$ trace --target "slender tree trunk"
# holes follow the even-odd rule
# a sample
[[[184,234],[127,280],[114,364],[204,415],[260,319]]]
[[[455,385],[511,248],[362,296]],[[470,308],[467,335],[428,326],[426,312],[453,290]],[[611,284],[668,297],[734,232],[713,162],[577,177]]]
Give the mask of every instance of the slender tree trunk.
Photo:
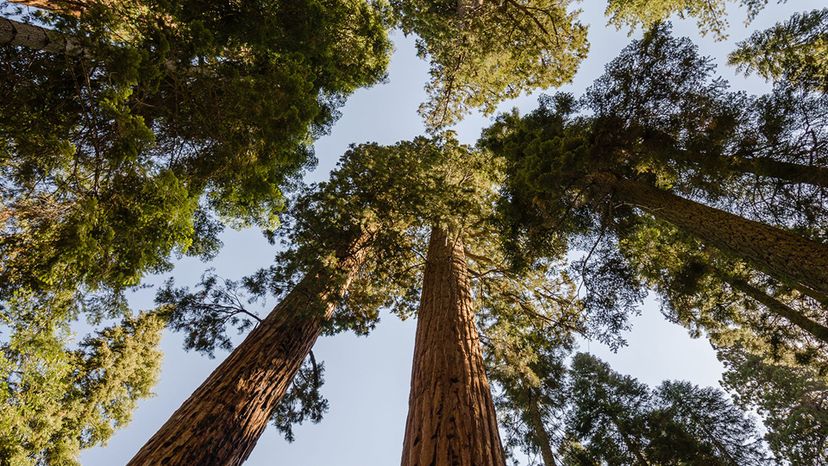
[[[331,294],[344,292],[355,275],[364,254],[358,246],[355,251],[345,257],[340,264],[340,269],[347,277],[337,290],[330,290],[329,275],[321,274],[305,277],[213,372],[210,376],[182,405],[143,447],[128,464],[135,466],[192,466],[240,466],[249,455],[266,426],[272,411],[278,405],[321,332],[324,321],[330,318],[335,306]]]
[[[402,466],[505,466],[505,460],[498,429],[494,405],[484,367],[482,353],[474,319],[473,305],[462,241],[438,227],[434,227],[431,233],[419,312],[414,353],[411,388],[402,459]]]
[[[786,305],[764,291],[757,288],[742,278],[723,273],[718,273],[722,278],[736,290],[765,306],[771,312],[784,318],[821,341],[828,343],[828,327],[825,326],[809,318],[798,311]]]
[[[778,161],[767,157],[747,158],[735,157],[730,161],[730,165],[733,170],[744,173],[750,173],[758,176],[774,178],[793,183],[800,184],[807,184],[821,187],[828,188],[828,168],[816,166],[810,166]]]
[[[4,18],[0,18],[0,45],[22,46],[34,50],[40,50],[52,53],[60,53],[70,55],[82,55],[84,50],[78,43],[60,33],[44,28]]]
[[[828,168],[819,166],[811,166],[788,162],[779,161],[769,157],[747,157],[739,155],[717,157],[717,165],[738,173],[751,174],[762,177],[775,178],[787,182],[797,184],[806,184],[828,188]],[[674,157],[685,163],[698,164],[702,162],[700,158],[705,157],[686,151],[675,153]]]
[[[636,458],[639,466],[649,466],[648,462],[644,456],[637,441],[634,442],[621,423],[615,415],[610,416],[618,431],[627,450]]]
[[[9,0],[10,2],[51,11],[58,13],[62,13],[76,16],[80,15],[84,8],[84,3],[80,1],[68,0]]]
[[[813,290],[818,294],[828,294],[828,246],[802,237],[787,231],[745,218],[680,197],[642,182],[621,179],[609,174],[599,174],[595,179],[611,188],[620,200],[638,206],[658,218],[666,221],[707,243],[747,262],[783,282],[793,285],[802,285],[806,290]]]
[[[538,404],[537,396],[530,395],[528,410],[527,414],[530,427],[534,442],[538,447],[540,451],[544,466],[556,466],[555,456],[552,447],[552,442],[551,437],[547,431]]]

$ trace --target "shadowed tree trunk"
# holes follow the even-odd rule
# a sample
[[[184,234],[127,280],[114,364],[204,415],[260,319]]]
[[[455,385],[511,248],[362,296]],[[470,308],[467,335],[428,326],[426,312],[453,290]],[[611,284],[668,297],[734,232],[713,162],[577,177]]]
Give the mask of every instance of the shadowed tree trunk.
[[[339,269],[345,276],[345,281],[335,287],[327,274],[316,274],[305,277],[213,372],[127,464],[147,466],[167,465],[172,466],[240,466],[250,454],[267,424],[271,413],[281,400],[321,332],[323,324],[331,316],[335,306],[333,296],[342,294],[356,274],[364,254],[361,241],[357,241],[340,262]]]
[[[775,227],[751,220],[686,199],[642,182],[620,179],[610,174],[603,173],[595,176],[595,180],[611,189],[620,201],[640,207],[657,218],[668,222],[706,243],[726,252],[785,283],[802,286],[806,293],[813,289],[815,298],[828,293],[828,246]]]
[[[76,42],[60,33],[44,28],[4,18],[0,18],[0,45],[22,46],[34,50],[40,50],[52,53],[60,53],[70,55],[82,55],[85,51]]]
[[[62,13],[75,16],[79,16],[84,9],[84,2],[72,0],[9,0],[9,2],[52,11],[58,13]]]
[[[730,162],[730,166],[735,171],[753,174],[759,176],[779,179],[787,182],[799,184],[808,184],[828,188],[828,170],[824,167],[803,165],[792,163],[778,161],[767,157],[747,158],[735,157]]]
[[[474,318],[473,304],[462,241],[438,227],[433,227],[428,250],[416,335],[409,406],[402,457],[402,466],[505,466],[505,459],[499,435],[494,405],[484,367],[482,353]]]
[[[800,312],[781,302],[764,291],[755,287],[744,279],[720,272],[719,275],[736,290],[765,306],[767,310],[787,320],[796,326],[807,332],[819,340],[828,343],[828,327],[825,326],[807,317]]]
[[[761,177],[773,178],[795,184],[805,184],[828,188],[828,168],[819,166],[804,165],[795,163],[779,161],[769,157],[753,157],[737,155],[729,156],[720,156],[700,155],[687,151],[676,151],[672,156],[682,162],[693,164],[704,163],[706,158],[714,157],[715,164],[723,169],[739,173],[755,175]]]
[[[538,446],[544,466],[556,466],[555,456],[552,447],[552,441],[551,437],[547,431],[539,407],[539,403],[536,396],[530,395],[527,415],[532,436],[534,437],[534,443]]]

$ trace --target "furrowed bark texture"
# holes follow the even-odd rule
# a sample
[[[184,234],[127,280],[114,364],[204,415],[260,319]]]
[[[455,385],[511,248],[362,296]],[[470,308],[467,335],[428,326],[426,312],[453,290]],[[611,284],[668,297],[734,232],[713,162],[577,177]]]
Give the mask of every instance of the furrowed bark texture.
[[[758,269],[786,283],[803,285],[807,289],[814,290],[817,295],[828,294],[828,246],[802,237],[784,230],[751,220],[683,198],[641,182],[625,180],[609,175],[602,178],[622,201],[638,206],[658,218],[666,221],[695,236],[701,240],[751,264]]]
[[[416,335],[409,406],[402,457],[402,466],[504,466],[505,460],[498,429],[494,405],[485,371],[479,339],[474,318],[473,304],[462,241],[435,226],[432,230],[427,257]]]
[[[305,277],[245,339],[154,435],[128,464],[147,466],[173,465],[178,466],[220,466],[241,465],[249,455],[266,426],[271,413],[281,400],[298,370],[320,334],[324,321],[330,318],[335,306],[328,299],[327,280],[323,274]],[[344,291],[356,273],[363,254],[359,250],[340,264],[347,277],[339,292]],[[326,303],[324,312],[319,312],[320,301]]]
[[[60,33],[44,28],[4,18],[0,18],[0,45],[22,46],[34,50],[40,50],[52,53],[60,53],[70,55],[82,55],[85,51],[76,42]]]

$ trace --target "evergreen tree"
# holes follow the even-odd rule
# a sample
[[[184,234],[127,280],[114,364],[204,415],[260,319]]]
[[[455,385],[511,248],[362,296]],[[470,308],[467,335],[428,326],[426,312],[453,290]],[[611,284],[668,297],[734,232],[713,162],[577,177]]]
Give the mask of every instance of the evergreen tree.
[[[546,400],[552,400],[556,415],[546,429],[559,434],[548,446],[550,462],[545,454],[543,464],[581,465],[585,464],[648,465],[710,464],[715,465],[761,465],[770,464],[754,421],[730,402],[721,390],[697,387],[688,382],[664,382],[654,390],[631,377],[619,374],[597,358],[586,353],[578,353],[572,358],[570,370],[565,369],[557,384],[545,386]],[[562,353],[548,359],[560,367]],[[527,437],[527,443],[536,442],[539,437]]]
[[[763,272],[818,299],[825,295],[825,245],[789,231],[715,208],[677,194],[675,190],[690,190],[692,185],[682,186],[678,180],[685,180],[682,149],[705,141],[715,151],[716,127],[708,131],[694,131],[697,124],[706,124],[706,106],[716,108],[714,91],[705,90],[704,80],[684,73],[683,64],[692,63],[694,49],[688,42],[672,40],[665,29],[658,29],[629,47],[618,60],[608,66],[608,72],[588,94],[587,100],[596,115],[588,117],[572,117],[575,103],[567,96],[543,101],[540,109],[522,118],[508,114],[486,132],[481,143],[508,159],[505,207],[516,229],[509,233],[517,244],[544,249],[544,243],[558,244],[561,235],[578,234],[600,235],[602,231],[620,231],[636,209],[640,209]],[[631,79],[624,69],[639,66],[648,71],[634,93],[626,93],[624,83]],[[673,62],[661,62],[653,58],[673,55],[668,51],[677,48],[680,53]],[[665,88],[663,82],[681,82],[679,89]],[[667,80],[661,73],[679,73]],[[799,267],[791,269],[789,263],[798,263]],[[817,141],[815,150],[821,150],[822,144]],[[544,239],[544,230],[551,239]]]
[[[212,435],[211,445],[238,445],[240,440],[223,440],[232,436],[229,425],[249,416],[262,418],[269,410],[278,426],[288,433],[284,420],[318,419],[320,405],[317,383],[297,385],[287,395],[288,387],[257,383],[243,396],[223,393],[215,397],[212,391],[261,371],[270,371],[267,380],[289,381],[298,367],[308,350],[275,361],[272,354],[251,359],[250,342],[269,348],[286,346],[282,340],[307,342],[308,349],[320,332],[335,332],[348,329],[367,333],[376,322],[379,307],[389,307],[402,316],[411,315],[418,305],[417,295],[422,292],[420,341],[434,341],[434,345],[419,344],[414,367],[425,366],[414,373],[412,402],[409,433],[430,425],[448,426],[429,439],[422,439],[404,454],[410,461],[433,450],[419,450],[419,445],[437,441],[439,456],[451,449],[462,459],[478,453],[454,442],[477,437],[496,461],[503,461],[494,412],[479,350],[458,335],[476,336],[474,311],[481,308],[487,322],[505,322],[520,314],[548,323],[547,304],[557,300],[558,284],[548,282],[551,264],[543,261],[521,275],[510,271],[496,233],[499,225],[491,219],[501,168],[485,152],[473,152],[448,138],[434,141],[420,139],[387,147],[365,144],[349,151],[330,181],[307,193],[295,202],[285,233],[291,249],[280,255],[277,265],[238,282],[218,280],[208,273],[197,291],[167,287],[159,294],[159,302],[167,307],[174,327],[188,332],[187,345],[206,352],[228,344],[224,325],[237,317],[239,327],[257,325],[245,341],[182,408],[148,444],[134,463],[165,456],[152,452],[157,446],[183,439],[190,444],[198,442],[183,431],[198,423],[198,415],[212,412],[216,399],[239,401],[264,396],[273,403],[232,417]],[[349,287],[322,313],[289,312],[285,304],[292,290],[272,314],[258,323],[258,317],[249,317],[242,295],[255,299],[274,291],[283,293],[307,283],[330,287],[344,282],[313,275],[312,281],[302,277],[324,265],[341,263],[325,252],[343,241],[343,231],[367,231],[367,235]],[[432,295],[433,277],[422,270],[429,246],[427,225],[444,225],[445,231],[462,232],[463,247],[455,246],[451,255],[464,255],[466,260],[452,259],[457,295],[463,297],[460,315],[435,303],[450,302],[442,294]],[[271,323],[280,313],[298,325],[313,316],[325,323],[316,332],[274,331]],[[462,393],[477,394],[465,402],[453,396],[445,401],[441,412],[431,412],[434,402],[422,395],[457,389]],[[440,417],[449,412],[457,412],[456,421],[493,428],[465,430],[469,437],[452,435],[451,423]],[[451,374],[465,374],[465,367],[478,375],[470,378],[462,376],[457,383]],[[577,305],[560,322],[576,321]],[[174,453],[191,451],[189,445],[178,443]],[[275,405],[284,397],[293,404],[283,409]],[[445,321],[445,325],[425,325],[435,319]],[[442,364],[426,355],[446,357]],[[431,333],[436,328],[451,335]],[[443,368],[437,372],[428,369],[434,365]],[[245,373],[236,372],[233,367],[244,367]],[[444,351],[429,349],[440,344]]]
[[[672,320],[689,328],[692,336],[706,335],[716,347],[741,346],[752,353],[779,364],[807,365],[817,370],[825,370],[825,337],[827,328],[824,323],[822,306],[798,292],[753,271],[743,263],[733,260],[668,226],[642,217],[636,227],[627,232],[618,245],[644,283],[659,292],[664,301],[662,312]]]
[[[570,11],[570,2],[553,0],[509,0],[503,1],[475,0],[391,0],[405,34],[415,33],[418,37],[418,54],[429,59],[431,80],[426,89],[430,99],[420,107],[428,127],[439,128],[452,124],[472,109],[479,107],[486,113],[492,113],[499,102],[536,89],[562,85],[570,81],[588,50],[586,27],[577,21],[577,11]]]
[[[762,417],[767,431],[765,439],[778,461],[794,465],[820,464],[828,460],[828,404],[825,399],[828,392],[824,374],[819,374],[809,368],[770,363],[737,347],[719,350],[719,357],[726,367],[722,383],[736,395],[736,401],[746,408],[756,409]]]
[[[0,116],[0,161],[3,167],[3,225],[0,243],[4,255],[3,281],[8,290],[23,287],[47,293],[54,290],[104,287],[121,288],[137,284],[144,273],[165,270],[172,251],[209,257],[219,248],[216,235],[225,224],[273,229],[285,201],[280,190],[313,161],[309,142],[332,123],[345,96],[358,88],[383,78],[391,46],[386,37],[387,13],[382,5],[366,2],[253,2],[217,4],[213,2],[135,2],[66,3],[84,9],[81,16],[39,14],[34,17],[49,28],[48,37],[59,35],[83,53],[62,54],[11,46],[3,47],[1,95],[6,103]]]
[[[807,89],[828,93],[828,27],[828,9],[817,10],[794,14],[790,19],[764,31],[755,32],[746,40],[739,43],[737,49],[729,55],[729,62],[747,74],[754,72],[767,79],[776,81],[783,80]]]
[[[164,321],[151,312],[125,318],[118,324],[99,330],[75,344],[71,341],[69,330],[43,318],[24,327],[16,322],[5,321],[9,334],[0,347],[0,458],[3,464],[24,465],[61,464],[74,465],[80,449],[105,443],[117,429],[128,423],[139,399],[149,396],[160,371],[161,354],[158,348]],[[31,301],[22,300],[13,312],[31,313]]]

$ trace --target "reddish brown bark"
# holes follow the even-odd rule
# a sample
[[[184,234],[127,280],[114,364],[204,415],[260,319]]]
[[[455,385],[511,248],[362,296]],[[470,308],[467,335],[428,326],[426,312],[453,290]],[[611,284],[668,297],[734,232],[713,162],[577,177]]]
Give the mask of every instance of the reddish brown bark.
[[[346,280],[335,290],[330,290],[331,286],[327,273],[305,277],[245,339],[192,395],[182,405],[130,461],[129,465],[222,466],[241,465],[249,455],[266,426],[271,413],[283,397],[296,373],[320,334],[324,321],[330,317],[334,309],[331,293],[343,293],[356,273],[364,253],[358,250],[349,254],[340,264],[340,270],[346,274]]]
[[[609,175],[596,175],[596,180],[606,184],[622,201],[640,207],[654,216],[670,223],[705,242],[746,262],[781,281],[795,286],[800,285],[805,290],[813,290],[815,298],[828,293],[828,246],[775,227],[751,220],[680,197],[642,182],[625,180]]]
[[[409,404],[402,458],[402,466],[504,466],[505,459],[499,435],[494,405],[485,371],[479,339],[475,324],[472,298],[462,240],[436,227],[432,231],[429,246],[417,326]]]

